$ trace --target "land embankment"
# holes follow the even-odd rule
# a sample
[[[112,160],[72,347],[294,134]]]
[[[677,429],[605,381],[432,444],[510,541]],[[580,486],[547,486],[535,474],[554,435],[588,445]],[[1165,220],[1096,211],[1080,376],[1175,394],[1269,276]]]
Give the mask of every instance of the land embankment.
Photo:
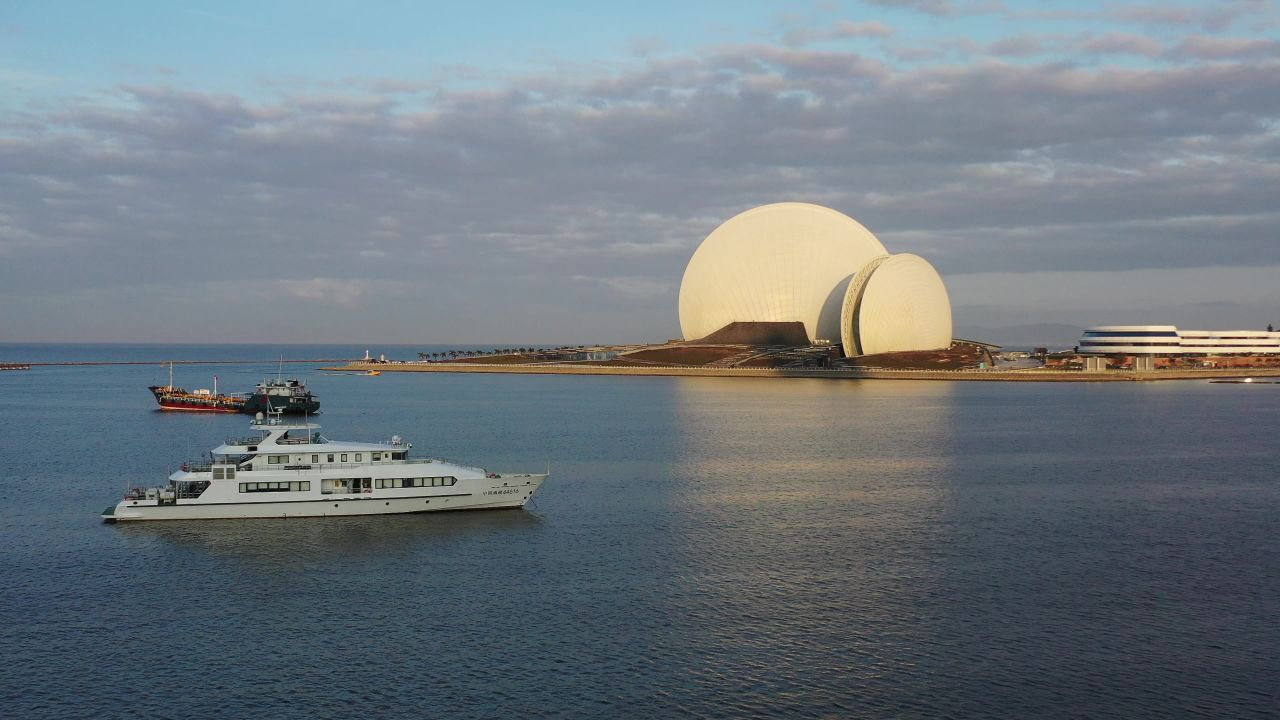
[[[501,364],[451,362],[427,363],[356,363],[320,369],[333,371],[430,372],[583,375],[721,377],[860,379],[963,381],[1064,382],[1108,382],[1186,380],[1218,380],[1251,377],[1280,377],[1280,368],[1219,370],[1091,371],[1028,369],[913,370],[907,369],[838,368],[701,367],[693,366],[616,366],[581,363],[553,363]]]
[[[281,360],[273,359],[247,360],[243,359],[193,360],[158,360],[136,361],[74,361],[52,362],[31,362],[22,364],[22,369],[27,369],[31,367],[58,366],[158,365],[223,365],[246,364],[294,364],[345,363],[347,359],[324,358],[318,359]]]

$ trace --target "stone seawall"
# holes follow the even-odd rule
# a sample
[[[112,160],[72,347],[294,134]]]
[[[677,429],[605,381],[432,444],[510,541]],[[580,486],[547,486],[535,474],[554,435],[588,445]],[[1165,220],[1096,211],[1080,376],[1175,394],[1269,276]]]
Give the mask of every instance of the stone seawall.
[[[1249,377],[1280,377],[1280,368],[1245,370],[1179,370],[1144,372],[1126,371],[1069,371],[1034,369],[1016,370],[916,370],[757,368],[667,366],[625,367],[559,363],[498,365],[479,363],[353,363],[349,365],[321,368],[328,371],[435,372],[582,375],[720,377],[856,379],[966,381],[1067,382],[1096,382],[1227,379]]]

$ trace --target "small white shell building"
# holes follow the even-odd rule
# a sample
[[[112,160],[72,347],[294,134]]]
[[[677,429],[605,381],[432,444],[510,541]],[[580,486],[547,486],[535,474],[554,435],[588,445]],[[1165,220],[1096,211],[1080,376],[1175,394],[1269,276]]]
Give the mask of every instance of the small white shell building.
[[[811,204],[790,202],[761,206],[741,213],[716,228],[696,250],[686,269],[680,288],[679,311],[682,334],[687,341],[703,338],[735,322],[801,322],[811,343],[842,345],[846,356],[902,351],[942,349],[950,346],[952,329],[951,308],[943,280],[927,261],[913,254],[890,255],[879,240],[856,220],[829,208]]]

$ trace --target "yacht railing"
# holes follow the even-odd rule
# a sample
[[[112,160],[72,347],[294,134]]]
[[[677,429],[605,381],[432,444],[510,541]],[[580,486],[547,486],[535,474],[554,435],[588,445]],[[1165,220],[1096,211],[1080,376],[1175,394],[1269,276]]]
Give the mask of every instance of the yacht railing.
[[[284,465],[285,464],[269,465],[265,470],[310,470],[367,468],[383,466],[437,463],[443,462],[448,463],[449,461],[438,458],[414,458],[416,459],[353,463],[307,463]],[[245,473],[253,470],[248,467],[242,467],[238,470]]]
[[[279,438],[275,441],[277,445],[290,445],[311,444],[320,438],[317,432],[314,437],[296,438],[291,437]]]
[[[319,433],[314,433],[313,435],[305,437],[292,437],[278,438],[274,444],[281,445],[318,444],[324,444]],[[241,446],[258,445],[262,444],[266,438],[264,437],[251,437],[239,438],[227,437],[224,444],[237,447]]]
[[[192,499],[200,497],[204,491],[208,488],[209,483],[205,481],[200,482],[178,483],[175,495],[177,499]]]
[[[162,505],[171,504],[180,499],[198,499],[210,486],[210,481],[180,481],[166,486],[145,488],[141,487],[132,487],[124,494],[123,499],[132,501],[153,500]]]
[[[459,468],[485,472],[483,468],[465,465],[444,458],[431,457],[387,461],[352,463],[321,463],[275,464],[257,470],[265,472],[290,471],[319,471],[340,469],[345,470],[367,470],[371,468],[386,466],[439,464],[448,464]],[[188,472],[211,472],[212,465],[205,463],[185,463],[182,468]],[[236,474],[256,472],[251,466],[245,464],[236,466]]]

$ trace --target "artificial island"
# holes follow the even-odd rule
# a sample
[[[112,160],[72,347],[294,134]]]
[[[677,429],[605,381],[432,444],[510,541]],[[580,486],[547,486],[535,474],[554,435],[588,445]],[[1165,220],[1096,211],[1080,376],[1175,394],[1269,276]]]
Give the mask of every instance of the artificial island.
[[[514,349],[490,354],[477,352],[421,353],[419,361],[362,361],[333,370],[504,373],[1060,381],[1086,381],[1212,378],[1227,374],[1280,375],[1280,333],[1268,331],[1179,331],[1172,326],[1115,326],[1090,328],[1072,353],[1002,353],[997,345],[953,337],[951,303],[942,277],[926,259],[911,253],[890,253],[879,239],[859,222],[835,210],[810,203],[786,202],[752,208],[724,222],[703,241],[690,259],[680,286],[679,315],[682,337],[659,344]]]

